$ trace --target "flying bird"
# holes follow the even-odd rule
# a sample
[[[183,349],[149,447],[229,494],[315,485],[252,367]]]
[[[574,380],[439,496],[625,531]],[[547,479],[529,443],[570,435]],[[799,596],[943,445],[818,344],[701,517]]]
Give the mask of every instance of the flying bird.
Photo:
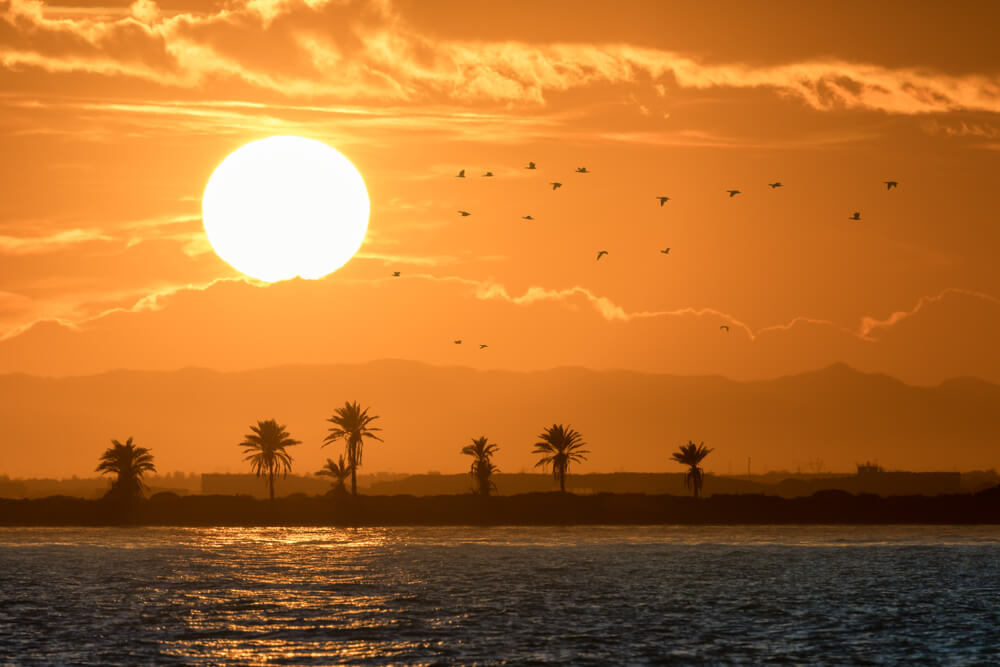
[[[579,167],[576,169],[576,173],[582,173],[587,174],[585,173],[590,173],[586,167],[585,166],[583,167]]]
[[[468,212],[463,210],[459,210],[458,213],[459,213],[464,217],[469,216],[472,214]]]
[[[724,330],[724,331],[728,332],[730,331],[730,327],[727,325],[720,325],[720,330]]]
[[[461,178],[465,178],[465,169],[461,169],[463,170],[460,170],[456,176],[456,177]]]
[[[529,215],[524,215],[526,216],[522,216],[522,219],[527,220],[529,221],[534,220],[533,216]]]
[[[462,343],[462,341],[461,339],[458,339],[453,341],[453,343],[457,345]]]
[[[847,219],[852,220],[858,221],[861,219],[860,212],[856,211]]]
[[[487,171],[486,173],[482,174],[482,177],[492,177],[495,175],[491,172],[493,171]]]
[[[532,170],[536,169],[536,164],[532,161],[531,160],[525,168],[526,169]]]
[[[551,185],[553,190],[555,190],[562,186],[562,183],[556,182],[551,182],[550,185]]]
[[[773,183],[769,183],[768,186],[773,189],[780,187],[784,186],[783,185],[780,181],[777,181]]]
[[[726,190],[729,194],[730,198],[731,198],[739,194],[741,194],[741,191],[737,189]]]
[[[486,344],[480,344],[479,347],[479,349],[484,349],[488,347],[488,345]]]
[[[400,277],[400,271],[394,271],[392,275],[394,277]]]
[[[894,181],[887,181],[883,182],[887,185],[887,190],[891,190],[894,187],[898,187],[898,182]]]
[[[670,197],[666,196],[658,196],[657,198],[659,201],[661,207],[663,207],[665,203],[671,199]]]
[[[663,254],[669,254],[671,249],[669,246],[668,248],[667,248],[660,250],[660,253]]]
[[[607,255],[609,251],[603,250],[602,250],[598,252],[597,257],[596,259],[599,261],[603,255]]]

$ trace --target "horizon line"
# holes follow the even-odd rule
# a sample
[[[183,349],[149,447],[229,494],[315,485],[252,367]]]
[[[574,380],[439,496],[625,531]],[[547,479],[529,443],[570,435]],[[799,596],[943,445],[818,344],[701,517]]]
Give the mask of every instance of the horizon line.
[[[466,370],[478,373],[500,373],[514,375],[523,375],[564,371],[581,371],[597,374],[620,373],[633,375],[699,379],[712,378],[742,384],[768,382],[844,368],[858,375],[887,378],[907,386],[921,388],[936,388],[955,381],[970,380],[1000,387],[999,383],[981,376],[965,375],[950,376],[932,384],[911,383],[887,372],[862,370],[844,361],[837,361],[821,366],[794,372],[752,379],[738,379],[717,373],[691,374],[649,371],[624,368],[596,368],[580,365],[562,365],[531,369],[482,368],[459,364],[437,364],[420,360],[395,357],[380,357],[363,361],[301,362],[292,362],[240,368],[224,369],[193,365],[169,369],[130,368],[120,367],[96,372],[58,375],[28,373],[23,371],[5,372],[0,371],[0,379],[21,377],[45,380],[56,380],[94,378],[117,374],[175,374],[187,372],[202,372],[223,375],[302,368],[316,368],[346,366],[361,366],[385,363],[408,364],[430,368]]]

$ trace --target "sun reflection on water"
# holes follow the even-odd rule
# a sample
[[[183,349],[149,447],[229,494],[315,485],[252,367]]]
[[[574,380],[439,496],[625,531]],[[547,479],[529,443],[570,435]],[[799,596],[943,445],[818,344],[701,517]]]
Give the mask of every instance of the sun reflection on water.
[[[502,657],[513,662],[646,662],[657,661],[758,662],[778,658],[793,662],[858,663],[874,645],[891,662],[905,662],[914,645],[950,662],[990,662],[1000,658],[993,640],[1000,583],[994,574],[1000,559],[1000,528],[994,527],[666,527],[510,528],[253,528],[97,530],[93,529],[0,530],[0,664],[19,654],[43,655],[50,663],[374,663],[480,662]]]

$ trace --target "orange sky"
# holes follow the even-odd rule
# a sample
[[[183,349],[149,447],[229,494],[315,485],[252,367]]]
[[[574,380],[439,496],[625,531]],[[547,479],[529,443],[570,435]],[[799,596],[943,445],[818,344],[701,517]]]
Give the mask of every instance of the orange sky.
[[[922,385],[965,374],[1000,382],[995,332],[1000,321],[997,194],[1000,184],[1000,75],[995,42],[1000,7],[871,6],[861,2],[769,3],[767,10],[739,3],[584,2],[296,1],[154,2],[56,3],[7,0],[0,11],[0,371],[67,376],[115,369],[250,368],[286,363],[353,362],[387,357],[517,371],[569,365],[756,379],[813,369],[839,361]],[[365,177],[373,204],[369,235],[358,257],[326,279],[262,285],[245,281],[207,247],[200,221],[200,196],[213,169],[235,147],[272,134],[297,134],[324,140],[348,155]]]

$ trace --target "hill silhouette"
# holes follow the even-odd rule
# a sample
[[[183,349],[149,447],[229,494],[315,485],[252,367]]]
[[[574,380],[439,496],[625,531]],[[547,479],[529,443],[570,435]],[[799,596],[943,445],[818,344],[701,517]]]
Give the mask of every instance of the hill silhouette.
[[[690,377],[566,368],[535,372],[483,371],[460,367],[437,367],[409,361],[387,360],[353,365],[289,366],[238,372],[187,369],[171,372],[116,371],[92,376],[56,378],[0,375],[0,392],[7,398],[0,407],[9,447],[2,472],[15,477],[89,475],[110,438],[132,437],[153,450],[160,471],[182,470],[246,472],[237,445],[251,422],[276,417],[302,445],[294,448],[294,472],[312,474],[337,448],[319,449],[333,408],[355,399],[382,417],[384,442],[365,449],[366,471],[466,473],[468,464],[459,449],[483,433],[501,446],[495,461],[505,474],[533,470],[532,444],[543,427],[554,422],[571,424],[583,434],[592,454],[578,472],[680,472],[668,456],[690,438],[716,448],[705,464],[707,470],[721,474],[745,472],[749,456],[753,470],[852,471],[857,461],[876,460],[888,469],[923,471],[997,468],[1000,433],[1000,386],[964,377],[933,387],[910,386],[888,376],[860,373],[840,363],[817,371],[763,381],[739,382],[715,376]]]

